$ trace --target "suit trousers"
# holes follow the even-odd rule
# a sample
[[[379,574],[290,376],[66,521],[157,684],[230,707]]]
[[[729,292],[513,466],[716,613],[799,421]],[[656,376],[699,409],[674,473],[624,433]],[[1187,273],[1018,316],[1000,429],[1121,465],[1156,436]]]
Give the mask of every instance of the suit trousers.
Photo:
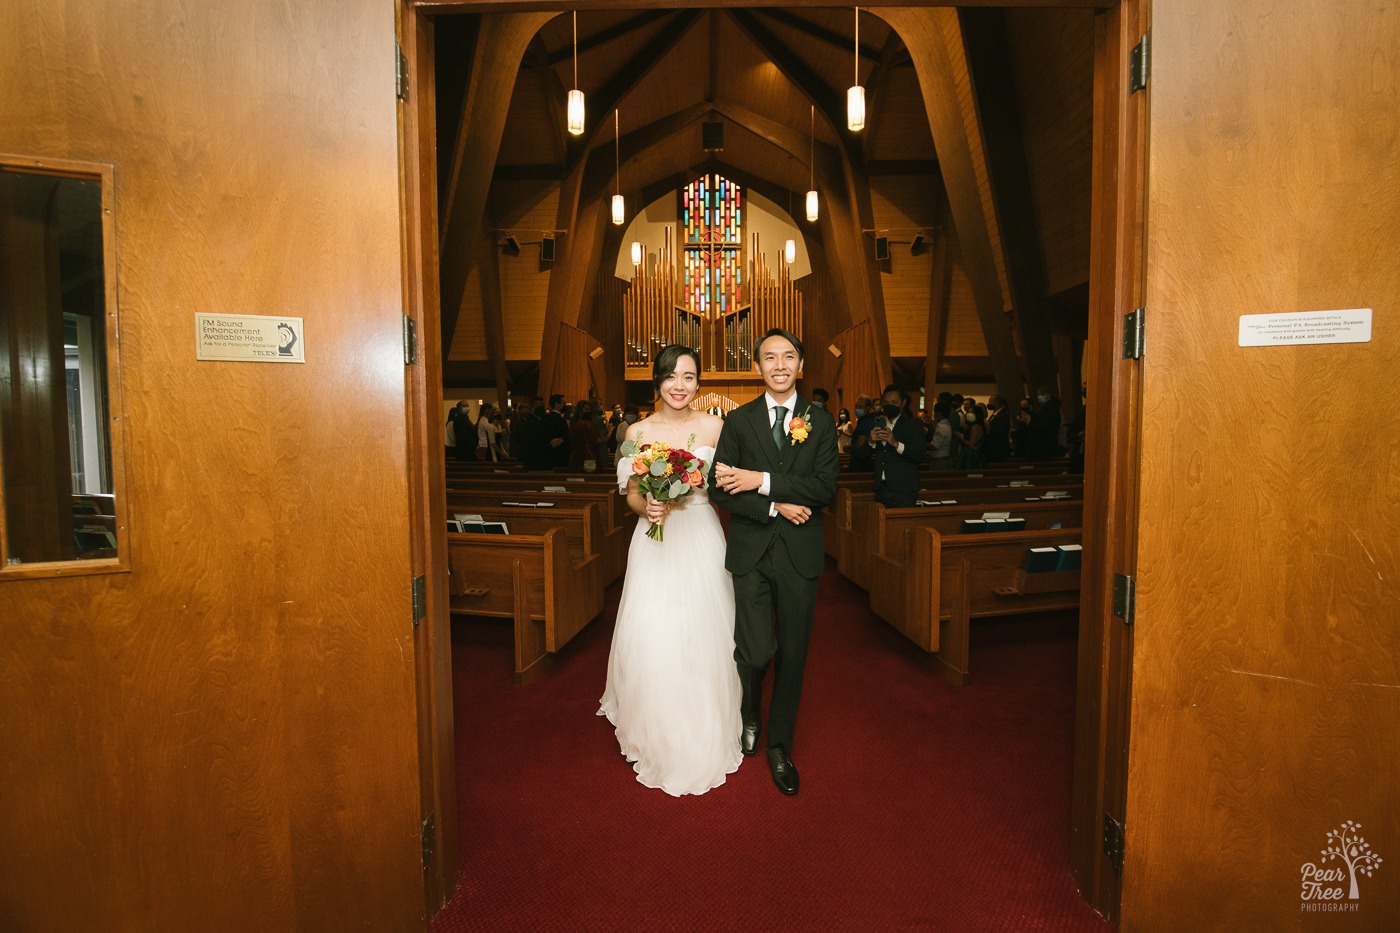
[[[817,580],[807,578],[798,573],[781,538],[776,538],[749,572],[733,575],[736,609],[735,632],[735,658],[741,682],[747,686],[758,684],[770,659],[774,661],[775,678],[767,728],[768,747],[782,747],[790,753],[803,681],[806,655],[816,603]]]

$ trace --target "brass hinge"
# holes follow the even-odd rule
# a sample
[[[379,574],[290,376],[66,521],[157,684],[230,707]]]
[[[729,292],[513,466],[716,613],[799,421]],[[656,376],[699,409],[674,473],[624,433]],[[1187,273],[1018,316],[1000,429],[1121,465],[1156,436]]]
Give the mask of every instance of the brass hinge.
[[[411,365],[417,363],[417,347],[416,322],[411,316],[403,315],[403,324],[404,360],[405,365]]]
[[[1115,572],[1114,576],[1113,599],[1113,615],[1122,619],[1125,625],[1133,626],[1135,613],[1135,577]]]
[[[1124,316],[1124,323],[1122,341],[1122,359],[1141,359],[1144,351],[1145,331],[1145,308],[1137,308]]]
[[[1130,95],[1146,88],[1150,75],[1150,34],[1144,34],[1134,47],[1131,54],[1129,72],[1129,89]]]
[[[395,86],[397,99],[407,102],[408,94],[407,61],[400,44],[396,39],[395,45],[396,61]]]
[[[1103,829],[1103,850],[1116,871],[1121,874],[1123,866],[1125,841],[1124,824],[1105,813]]]
[[[426,872],[430,867],[435,847],[435,826],[434,817],[430,814],[427,819],[423,821],[421,831],[422,870]]]
[[[411,586],[412,620],[412,625],[416,628],[426,615],[426,582],[424,574],[413,578]]]

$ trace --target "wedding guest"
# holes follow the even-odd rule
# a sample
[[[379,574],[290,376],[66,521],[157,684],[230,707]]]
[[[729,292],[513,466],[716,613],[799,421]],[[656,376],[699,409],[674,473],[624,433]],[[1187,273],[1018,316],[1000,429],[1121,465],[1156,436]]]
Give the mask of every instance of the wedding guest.
[[[575,472],[596,472],[599,453],[599,442],[593,421],[591,405],[587,402],[580,402],[575,409],[574,419],[570,429],[569,444],[569,470]]]
[[[857,397],[854,412],[854,426],[849,450],[851,454],[846,468],[848,472],[870,472],[873,468],[873,448],[868,440],[877,414],[870,396],[862,394]]]
[[[1010,440],[1011,418],[1004,398],[999,395],[992,395],[987,402],[986,433],[982,446],[982,453],[988,463],[1002,462],[1010,457]]]
[[[843,408],[839,410],[836,424],[837,434],[838,453],[846,453],[849,449],[852,439],[854,428],[854,423],[851,419],[849,409]]]

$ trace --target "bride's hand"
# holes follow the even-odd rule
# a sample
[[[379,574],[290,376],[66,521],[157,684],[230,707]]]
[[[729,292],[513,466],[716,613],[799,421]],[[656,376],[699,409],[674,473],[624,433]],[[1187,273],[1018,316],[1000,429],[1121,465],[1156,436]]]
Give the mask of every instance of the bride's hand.
[[[662,524],[670,511],[670,501],[660,502],[648,497],[646,505],[646,517],[651,524]]]

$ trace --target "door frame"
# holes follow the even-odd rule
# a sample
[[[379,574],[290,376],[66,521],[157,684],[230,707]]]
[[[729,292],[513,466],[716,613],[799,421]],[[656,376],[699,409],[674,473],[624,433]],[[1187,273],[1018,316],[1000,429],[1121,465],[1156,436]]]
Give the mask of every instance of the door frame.
[[[1139,363],[1121,358],[1123,316],[1141,303],[1144,276],[1147,92],[1128,91],[1128,68],[1133,48],[1148,30],[1151,0],[1106,0],[1094,17],[1094,97],[1088,357],[1092,360],[1086,435],[1085,564],[1081,597],[1069,867],[1088,903],[1107,918],[1116,920],[1122,895],[1120,871],[1103,847],[1104,816],[1122,821],[1125,809],[1132,658],[1132,631],[1113,615],[1114,573],[1133,574],[1136,547],[1140,392]],[[405,314],[418,328],[418,364],[407,367],[411,508],[414,525],[413,573],[426,575],[426,617],[417,630],[420,756],[424,820],[434,818],[436,843],[425,870],[425,900],[429,916],[447,902],[457,870],[457,815],[446,556],[444,450],[435,426],[443,377],[437,216],[434,15],[539,10],[534,2],[504,4],[498,0],[395,0],[407,98],[399,108]],[[899,6],[1089,6],[1083,2],[1038,3],[968,0],[964,2],[903,3]],[[647,0],[582,1],[558,9],[655,7]],[[825,3],[788,1],[783,7],[817,7]]]

